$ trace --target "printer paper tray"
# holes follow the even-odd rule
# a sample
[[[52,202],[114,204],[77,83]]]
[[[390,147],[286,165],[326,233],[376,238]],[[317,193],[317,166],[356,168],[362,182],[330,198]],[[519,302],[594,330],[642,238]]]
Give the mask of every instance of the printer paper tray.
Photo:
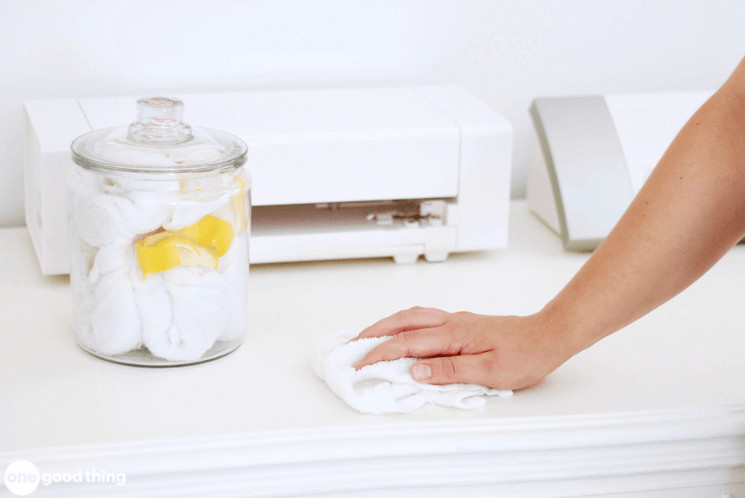
[[[420,203],[415,201],[370,202],[308,205],[255,206],[252,211],[250,259],[252,263],[282,262],[375,257],[393,257],[397,263],[413,262],[422,254],[429,261],[443,261],[455,247],[456,227],[446,225],[447,217],[452,218],[454,206],[442,200],[428,202],[443,209],[443,215],[432,219],[420,214]]]

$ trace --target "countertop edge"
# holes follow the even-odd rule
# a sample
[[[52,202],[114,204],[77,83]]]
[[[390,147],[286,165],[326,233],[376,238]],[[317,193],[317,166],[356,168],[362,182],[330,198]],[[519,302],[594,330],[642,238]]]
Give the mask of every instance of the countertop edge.
[[[745,431],[745,404],[740,405],[637,412],[418,423],[384,423],[372,426],[339,426],[316,429],[259,432],[188,439],[143,441],[59,447],[0,454],[2,465],[18,460],[31,460],[43,474],[71,474],[82,469],[104,469],[126,475],[126,493],[135,496],[197,496],[204,493],[229,495],[240,490],[240,496],[278,496],[313,493],[350,493],[380,488],[380,476],[385,474],[385,488],[415,489],[440,483],[463,486],[512,485],[560,482],[574,493],[592,484],[592,492],[598,492],[597,478],[607,483],[604,492],[628,491],[629,483],[638,483],[639,490],[672,485],[708,485],[733,481],[733,469],[741,469],[739,479],[745,482],[745,454],[741,449]],[[76,486],[69,484],[50,485],[38,490],[60,496],[94,496],[111,489],[112,483],[86,483]]]

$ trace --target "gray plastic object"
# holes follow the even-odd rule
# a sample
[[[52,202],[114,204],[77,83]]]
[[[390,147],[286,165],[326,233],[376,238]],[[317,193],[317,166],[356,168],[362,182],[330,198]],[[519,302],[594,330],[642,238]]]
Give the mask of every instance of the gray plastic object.
[[[634,195],[620,143],[606,103],[602,96],[539,98],[532,103],[530,113],[535,129],[544,171],[531,171],[530,176],[536,179],[533,186],[529,183],[528,201],[532,210],[550,226],[558,231],[565,249],[575,251],[592,250],[604,239],[629,205]],[[546,198],[537,200],[537,196],[552,195],[555,206],[555,213],[548,213],[544,210],[533,208],[536,204],[548,202]],[[538,193],[541,188],[538,184],[545,185],[544,192]],[[542,168],[534,163],[533,168]]]

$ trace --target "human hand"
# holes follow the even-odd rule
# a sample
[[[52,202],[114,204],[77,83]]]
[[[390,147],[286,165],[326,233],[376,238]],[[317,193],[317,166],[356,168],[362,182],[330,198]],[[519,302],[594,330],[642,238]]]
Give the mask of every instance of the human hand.
[[[540,313],[523,317],[513,316],[486,316],[466,312],[450,313],[438,309],[415,307],[389,316],[362,331],[357,338],[388,336],[393,337],[372,350],[354,367],[358,369],[380,361],[410,357],[423,358],[412,366],[411,374],[419,382],[432,384],[469,383],[478,384],[497,389],[519,389],[534,385],[572,356],[569,345],[553,331],[547,318]]]

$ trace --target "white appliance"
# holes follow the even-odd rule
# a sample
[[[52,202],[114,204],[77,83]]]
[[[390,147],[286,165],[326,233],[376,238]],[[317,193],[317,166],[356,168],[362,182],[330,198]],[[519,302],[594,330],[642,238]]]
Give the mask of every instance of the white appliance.
[[[512,131],[510,123],[461,86],[433,86],[427,87],[266,91],[262,92],[177,95],[185,102],[185,121],[191,125],[224,130],[241,137],[249,145],[247,168],[253,177],[252,204],[251,263],[391,256],[398,262],[414,262],[421,254],[429,261],[442,261],[452,252],[494,249],[506,245],[509,201]],[[134,120],[136,96],[125,97],[26,101],[27,131],[25,175],[26,221],[44,274],[68,273],[65,177],[73,166],[68,145],[76,137],[91,130],[127,124]]]
[[[535,130],[533,159],[528,174],[527,198],[530,209],[562,238],[566,250],[592,250],[605,238],[626,209],[679,130],[713,92],[695,92],[544,98],[535,99],[530,110]]]

